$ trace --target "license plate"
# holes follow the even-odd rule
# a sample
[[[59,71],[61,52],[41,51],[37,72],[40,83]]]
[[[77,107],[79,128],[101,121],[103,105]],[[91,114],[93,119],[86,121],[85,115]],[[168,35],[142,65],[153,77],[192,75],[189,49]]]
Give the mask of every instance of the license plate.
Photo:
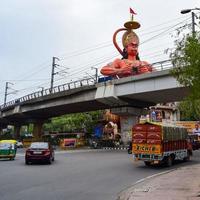
[[[159,164],[159,161],[154,161],[154,164]]]
[[[40,151],[34,151],[34,154],[42,154],[42,152]]]

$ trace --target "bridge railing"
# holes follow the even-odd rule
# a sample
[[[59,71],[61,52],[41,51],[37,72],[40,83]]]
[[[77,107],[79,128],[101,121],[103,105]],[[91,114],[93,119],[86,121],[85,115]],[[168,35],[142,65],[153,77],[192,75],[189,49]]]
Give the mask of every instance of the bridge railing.
[[[95,85],[96,82],[95,82],[94,78],[86,78],[88,79],[83,79],[81,80],[68,83],[56,86],[51,89],[51,88],[46,89],[35,92],[24,96],[8,102],[0,106],[0,110],[1,110],[8,107],[19,104],[23,102],[30,101],[30,100],[45,96],[61,92],[73,89],[82,87],[84,86]]]
[[[160,71],[172,68],[173,66],[171,60],[163,60],[165,61],[156,62],[151,64],[153,68],[153,71]]]
[[[17,105],[21,103],[29,101],[33,99],[37,99],[37,98],[53,94],[69,90],[82,87],[84,86],[95,85],[96,81],[95,79],[91,77],[92,78],[88,78],[72,82],[56,86],[51,89],[51,88],[46,89],[35,92],[24,96],[8,102],[0,106],[0,110],[7,108],[14,105]],[[154,63],[151,64],[153,68],[153,72],[165,70],[173,67],[172,66],[171,60],[165,60],[163,61],[162,61]]]

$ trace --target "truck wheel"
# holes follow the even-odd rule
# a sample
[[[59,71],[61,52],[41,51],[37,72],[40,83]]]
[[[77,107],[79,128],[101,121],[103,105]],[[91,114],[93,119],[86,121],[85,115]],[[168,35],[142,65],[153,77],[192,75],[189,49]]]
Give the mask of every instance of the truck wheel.
[[[146,166],[150,166],[151,164],[152,163],[148,161],[144,161],[144,162]]]
[[[166,162],[167,167],[171,167],[172,166],[173,160],[171,156],[168,156]]]

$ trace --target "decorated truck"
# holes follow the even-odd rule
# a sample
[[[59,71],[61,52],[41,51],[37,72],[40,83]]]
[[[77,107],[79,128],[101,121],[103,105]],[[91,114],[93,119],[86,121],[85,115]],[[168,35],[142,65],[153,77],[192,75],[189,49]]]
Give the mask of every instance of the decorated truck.
[[[187,129],[183,127],[177,126],[170,126],[164,125],[157,123],[151,123],[146,123],[134,125],[132,131],[132,150],[133,156],[136,161],[139,160],[144,161],[145,165],[150,166],[148,165],[155,164],[160,164],[165,163],[168,167],[172,165],[174,160],[186,160],[184,161],[190,160],[192,153],[192,145],[188,140],[188,136]]]

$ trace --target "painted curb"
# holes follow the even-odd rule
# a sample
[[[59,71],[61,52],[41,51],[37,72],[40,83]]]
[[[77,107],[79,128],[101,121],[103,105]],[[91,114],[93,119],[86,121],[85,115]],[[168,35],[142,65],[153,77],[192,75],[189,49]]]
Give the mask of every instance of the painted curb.
[[[129,186],[126,188],[122,190],[118,193],[117,198],[116,200],[124,200],[120,198],[122,197],[121,196],[125,193],[130,193],[129,190],[131,190],[135,188],[135,187],[141,183],[151,179],[162,175],[167,174],[174,171],[178,169],[179,168],[175,168],[175,169],[168,170],[164,172],[157,173],[150,176],[148,176],[135,182],[133,185]]]

